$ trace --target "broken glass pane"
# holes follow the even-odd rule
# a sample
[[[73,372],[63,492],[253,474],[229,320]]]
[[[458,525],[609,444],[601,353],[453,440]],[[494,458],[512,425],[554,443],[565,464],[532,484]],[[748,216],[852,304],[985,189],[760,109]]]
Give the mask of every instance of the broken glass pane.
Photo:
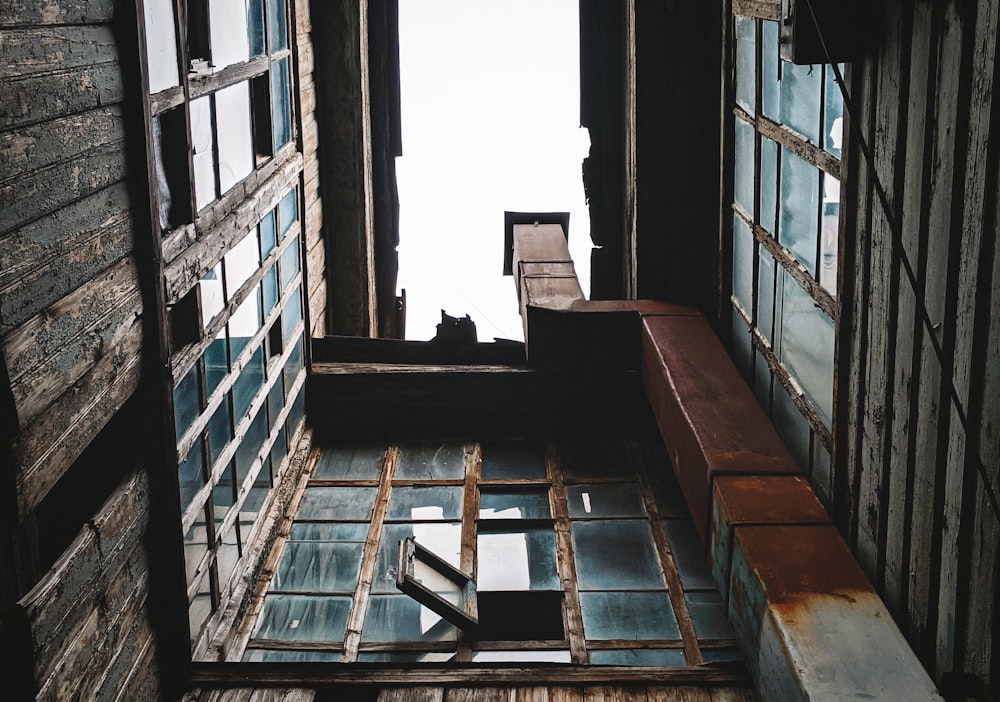
[[[586,639],[662,640],[679,639],[680,635],[668,595],[664,592],[581,592],[580,597]]]
[[[249,57],[249,38],[247,28],[247,14],[245,0],[212,0],[209,4],[210,20],[212,64],[217,70],[235,63],[247,61]]]
[[[352,596],[315,596],[291,594],[268,594],[265,598],[263,610],[253,634],[254,638],[299,641],[338,642],[344,638],[346,623],[352,602]]]
[[[537,528],[521,530],[495,530],[482,524],[477,539],[478,568],[477,573],[477,591],[520,590],[558,590],[561,586],[556,565],[555,535],[552,529]]]
[[[645,516],[645,510],[641,493],[637,484],[631,483],[619,483],[617,484],[591,484],[571,485],[566,488],[569,514],[571,518],[580,517],[580,518]]]
[[[382,593],[397,593],[398,543],[412,535],[419,544],[456,568],[460,567],[461,522],[446,522],[444,523],[401,523],[384,525],[378,549],[372,591]]]
[[[415,444],[405,445],[401,449],[397,467],[394,478],[400,480],[438,480],[463,479],[465,471],[465,452],[462,444],[452,443],[448,444]]]
[[[601,520],[587,522],[573,521],[571,527],[580,590],[613,589],[663,589],[665,586],[651,531],[647,522],[640,520]]]
[[[225,298],[222,277],[222,263],[220,262],[207,272],[199,282],[201,303],[201,312],[202,327],[207,329],[210,323],[225,307]]]
[[[200,210],[213,201],[216,195],[215,173],[214,138],[212,123],[211,96],[206,96],[189,102],[191,125],[191,143],[194,172],[196,209]]]
[[[297,519],[305,520],[367,521],[370,517],[377,491],[375,487],[314,487],[307,489],[297,514]]]

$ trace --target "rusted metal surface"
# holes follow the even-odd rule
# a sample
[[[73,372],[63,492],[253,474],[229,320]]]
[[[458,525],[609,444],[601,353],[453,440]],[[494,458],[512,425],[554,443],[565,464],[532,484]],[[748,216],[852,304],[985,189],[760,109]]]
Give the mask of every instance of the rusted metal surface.
[[[704,317],[644,317],[642,327],[642,376],[645,389],[700,537],[705,543],[708,530],[711,482],[716,476],[728,474],[798,475],[800,471]]]
[[[764,698],[785,700],[878,699],[938,700],[935,688],[834,526],[795,525],[791,526],[742,526],[735,530],[728,614],[745,648],[752,673]]]
[[[805,479],[799,476],[723,476],[714,480],[708,548],[713,575],[724,598],[728,596],[728,582],[734,530],[741,525],[784,524],[831,524],[831,519]]]

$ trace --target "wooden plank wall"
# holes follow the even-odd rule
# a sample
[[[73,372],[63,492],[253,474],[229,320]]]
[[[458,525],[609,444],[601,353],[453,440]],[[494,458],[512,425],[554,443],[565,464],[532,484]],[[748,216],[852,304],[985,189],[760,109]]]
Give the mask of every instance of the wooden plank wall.
[[[997,571],[1000,560],[1000,518],[990,502],[997,488],[1000,453],[1000,257],[997,245],[1000,150],[1000,105],[995,105],[998,0],[887,1],[878,17],[873,52],[852,66],[853,124],[873,148],[876,177],[886,191],[890,215],[883,213],[874,179],[856,139],[848,143],[843,294],[845,305],[839,333],[837,447],[834,512],[863,565],[925,665],[945,690],[953,681],[944,675],[957,670],[978,677],[966,691],[974,697],[979,686],[997,688],[1000,681],[990,680],[999,641],[995,627]],[[899,243],[910,259],[918,285],[911,285],[899,255]],[[932,332],[924,325],[922,305],[926,306]],[[952,401],[951,381],[963,410]]]
[[[144,471],[128,476],[90,523],[85,525],[71,546],[40,582],[17,603],[30,628],[34,670],[39,699],[151,699],[159,688],[153,630],[146,609],[149,575],[144,539],[148,519],[149,491]]]
[[[306,286],[309,297],[309,319],[308,328],[312,337],[322,337],[326,335],[326,325],[325,321],[327,293],[326,270],[326,251],[323,233],[323,205],[320,191],[318,150],[319,132],[316,117],[316,90],[313,76],[314,60],[310,0],[294,0],[295,42],[299,104],[301,151],[303,155],[304,205],[304,214],[301,219],[306,250],[305,269],[308,275]]]
[[[0,26],[5,60],[0,68],[0,278],[0,346],[9,381],[16,424],[12,450],[20,519],[29,514],[139,384],[142,303],[133,251],[133,230],[126,187],[125,135],[122,111],[123,83],[112,26],[113,0],[19,0],[0,3]]]
[[[596,685],[575,687],[554,685],[549,686],[491,687],[430,687],[422,686],[388,687],[378,690],[363,690],[356,688],[340,693],[336,690],[318,692],[305,688],[237,688],[194,690],[183,697],[181,702],[234,702],[248,700],[256,702],[337,702],[350,699],[383,702],[655,702],[754,702],[756,696],[749,689],[741,687],[657,686],[630,686]]]

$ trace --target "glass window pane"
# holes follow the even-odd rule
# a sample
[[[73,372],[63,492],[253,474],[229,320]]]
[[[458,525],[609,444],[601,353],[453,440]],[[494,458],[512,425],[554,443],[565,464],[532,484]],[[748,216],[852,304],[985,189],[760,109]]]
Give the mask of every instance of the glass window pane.
[[[529,490],[509,490],[482,489],[480,493],[480,504],[479,519],[546,519],[551,517],[550,506],[547,489]]]
[[[451,661],[455,655],[454,651],[359,651],[357,662],[364,663],[441,663]]]
[[[622,480],[634,479],[634,473],[627,459],[628,454],[622,442],[611,440],[576,440],[559,448],[564,477],[570,482],[588,482],[595,479],[608,478]]]
[[[297,514],[297,519],[356,521],[369,520],[377,491],[375,487],[314,487],[307,489]]]
[[[723,648],[713,649],[701,648],[704,664],[744,662],[744,659],[741,652],[738,648]]]
[[[260,262],[257,238],[254,230],[231,249],[224,257],[224,269],[227,298],[232,298],[239,289],[258,269]]]
[[[251,528],[257,520],[271,487],[271,475],[270,460],[265,460],[240,508],[239,518],[243,532],[249,538]]]
[[[213,466],[234,434],[232,433],[231,412],[227,398],[219,406],[214,413],[208,424],[209,452],[209,466]]]
[[[573,521],[571,527],[580,590],[607,589],[661,589],[665,587],[662,574],[651,531],[647,522],[639,520],[601,520],[587,522]]]
[[[286,392],[290,391],[297,376],[302,368],[302,339],[300,336],[294,344],[283,369],[283,376]]]
[[[693,622],[697,636],[703,639],[735,639],[736,635],[729,621],[727,613],[727,606],[718,591],[713,592],[694,592],[686,593],[687,606]]]
[[[580,598],[586,639],[623,639],[632,640],[665,639],[680,639],[679,632],[668,594],[664,592],[580,592]]]
[[[237,425],[248,413],[254,397],[263,385],[264,379],[264,362],[262,349],[258,348],[251,357],[249,361],[234,383],[232,392],[233,400],[234,420]]]
[[[282,253],[278,264],[281,289],[284,292],[290,286],[299,270],[299,261],[298,238],[297,236],[285,249]]]
[[[289,340],[296,328],[302,320],[301,289],[296,289],[289,300],[281,315],[282,335],[282,339],[285,341]]]
[[[264,0],[249,0],[248,24],[249,46],[249,53],[251,57],[257,57],[266,53],[265,30]]]
[[[388,512],[386,518],[390,520],[414,521],[419,520],[457,520],[462,518],[463,486],[410,486],[408,487],[394,487],[391,492]]]
[[[653,482],[651,486],[660,515],[665,518],[687,518],[689,514],[686,501],[676,480],[666,479],[666,480]]]
[[[275,211],[271,210],[262,218],[259,227],[262,259],[268,255],[274,249],[276,242],[276,218]]]
[[[484,525],[480,530],[477,539],[477,591],[556,590],[561,589],[556,564],[555,534],[551,529],[495,530]]]
[[[212,488],[212,496],[214,512],[214,521],[217,533],[229,510],[235,502],[235,493],[234,466],[232,461],[219,478],[219,482]]]
[[[623,650],[590,650],[589,655],[590,663],[594,665],[602,665],[668,667],[682,667],[687,665],[683,649],[625,649]]]
[[[304,403],[305,397],[304,388],[300,388],[299,392],[291,402],[286,422],[289,429],[289,434],[293,437],[304,419]]]
[[[532,442],[505,442],[501,443],[486,443],[482,445],[482,477],[487,480],[496,479],[543,479],[547,478],[545,460],[545,448],[543,444]]]
[[[352,598],[347,596],[314,596],[291,594],[268,594],[265,598],[263,610],[254,632],[254,638],[299,641],[335,642],[342,641],[345,633],[346,623],[352,602]]]
[[[208,550],[208,530],[203,509],[198,518],[185,535],[184,542],[184,552],[186,580],[190,584],[196,575],[199,566]]]
[[[206,96],[189,102],[191,122],[191,141],[193,156],[196,208],[200,210],[213,201],[216,196],[215,173],[214,136],[212,117],[211,96]]]
[[[462,610],[464,597],[464,586],[447,577],[438,570],[417,558],[413,562],[412,579],[426,590],[435,594],[455,608]]]
[[[781,197],[779,231],[779,241],[790,249],[809,271],[815,275],[818,227],[819,183],[819,170],[787,149],[782,149],[781,174]]]
[[[755,114],[756,48],[756,19],[737,16],[735,22],[736,46],[736,100],[738,104],[751,114]]]
[[[268,0],[268,31],[270,51],[271,53],[288,48],[287,25],[287,20],[285,10],[285,0]]]
[[[298,542],[291,541],[286,544],[270,587],[271,591],[329,593],[353,593],[357,586],[363,547],[363,543],[352,542],[344,543],[312,541]]]
[[[240,555],[240,548],[238,523],[234,523],[224,536],[217,550],[216,562],[220,588],[224,588],[229,582],[236,569]]]
[[[173,0],[144,0],[144,18],[146,42],[146,54],[150,93],[155,93],[168,88],[179,85],[178,59],[176,44],[176,36]]]
[[[762,28],[762,40],[761,44],[762,56],[762,110],[764,115],[775,121],[780,121],[780,95],[779,72],[781,64],[779,56],[779,27],[776,21],[764,21]]]
[[[670,545],[671,555],[677,568],[683,589],[715,589],[715,582],[705,557],[701,542],[690,518],[679,520],[664,520],[663,525]]]
[[[219,385],[226,376],[229,370],[227,355],[227,340],[226,327],[222,327],[206,349],[204,357],[206,380],[206,394],[209,399],[215,392]]]
[[[802,135],[815,144],[822,144],[819,138],[820,122],[820,111],[823,69],[819,66],[805,65],[796,65],[789,62],[783,62],[780,86],[781,99],[780,106],[781,122]]]
[[[284,402],[285,396],[283,386],[282,378],[278,376],[268,392],[267,401],[267,411],[269,427],[273,427],[277,420],[284,406]]]
[[[306,662],[338,662],[341,656],[340,652],[329,651],[270,649],[247,648],[241,660],[245,662],[289,662],[293,663]]]
[[[372,595],[370,599],[362,636],[362,642],[371,643],[406,641],[452,641],[457,639],[458,629],[427,608],[405,595]]]
[[[179,463],[178,472],[180,489],[181,509],[182,513],[186,510],[199,490],[205,483],[205,476],[203,462],[203,445],[200,436],[189,450],[187,456]]]
[[[277,273],[277,266],[272,266],[264,275],[261,283],[263,294],[263,311],[265,315],[269,314],[276,305],[279,299]]]
[[[284,195],[278,206],[277,210],[280,227],[280,234],[282,238],[290,229],[292,225],[297,219],[297,190],[294,188]]]
[[[749,225],[739,215],[733,214],[733,295],[747,314],[752,313],[753,263],[755,246],[754,238]]]
[[[234,362],[260,328],[262,324],[262,312],[259,291],[255,288],[231,316],[228,323],[231,356]]]
[[[774,302],[774,289],[776,272],[774,259],[764,247],[758,247],[758,277],[757,326],[770,342],[773,338]]]
[[[176,433],[179,438],[184,434],[200,414],[200,398],[198,378],[198,364],[195,364],[184,376],[173,392],[174,417]]]
[[[465,469],[465,452],[462,444],[451,443],[447,444],[411,444],[402,446],[394,479],[405,480],[437,480],[460,479],[464,477]]]
[[[373,592],[390,593],[397,593],[398,542],[413,535],[419,544],[456,568],[460,566],[461,534],[461,524],[456,522],[443,523],[400,523],[384,525],[378,551],[376,557],[376,568],[372,586]]]
[[[271,458],[272,470],[276,473],[280,470],[287,455],[286,438],[285,428],[281,427],[277,432],[271,450]]]
[[[820,264],[818,280],[821,284],[832,296],[836,297],[837,291],[837,268],[839,244],[840,181],[834,177],[823,173],[823,212],[821,224]]]
[[[270,71],[272,103],[272,129],[273,143],[275,151],[291,141],[292,126],[291,121],[290,82],[289,77],[288,58],[273,63]]]
[[[211,590],[211,580],[207,571],[202,578],[196,593],[189,606],[189,624],[192,642],[198,639],[202,629],[214,609]]]
[[[244,481],[251,471],[259,455],[264,442],[268,435],[267,413],[262,407],[256,415],[237,449],[235,459],[236,460],[238,485],[242,485]]]
[[[222,266],[221,261],[207,272],[199,282],[201,305],[201,318],[203,328],[207,328],[211,322],[225,307],[225,298],[222,279]]]
[[[218,160],[220,193],[225,193],[252,172],[254,165],[254,153],[250,107],[250,93],[248,80],[215,92],[215,100],[217,120]]]
[[[350,523],[330,522],[309,523],[295,522],[290,532],[289,541],[302,542],[327,542],[350,543],[364,543],[367,538],[369,527],[367,522]]]
[[[755,131],[753,126],[735,117],[735,152],[734,199],[750,217],[754,217],[754,187]]]
[[[828,426],[832,417],[834,350],[834,323],[813,301],[807,292],[789,275],[782,272],[781,326],[779,348],[779,357],[820,412]]]
[[[378,480],[380,476],[382,463],[386,453],[386,448],[383,444],[372,446],[338,447],[323,447],[321,454],[313,475],[313,479],[320,480]]]
[[[217,70],[229,65],[249,60],[249,41],[247,27],[247,14],[245,0],[212,0],[209,4],[210,18],[212,64]]]
[[[570,650],[488,650],[486,651],[475,651],[472,655],[472,663],[507,663],[524,662],[547,663],[571,663]]]
[[[836,82],[836,78],[832,66],[826,65],[824,132],[824,145],[825,149],[839,158],[841,154],[843,134],[843,97],[839,87]],[[844,69],[844,64],[838,64],[842,76]]]
[[[594,518],[599,517],[609,517],[646,516],[641,493],[637,484],[629,483],[618,484],[585,484],[568,486],[566,490],[570,517]]]
[[[751,349],[750,330],[746,322],[740,314],[733,308],[731,315],[731,320],[734,362],[742,375],[746,378],[750,378],[751,358]]]
[[[773,236],[776,235],[778,211],[777,207],[778,199],[778,161],[779,147],[775,142],[762,136],[761,141],[760,201],[759,224]]]
[[[773,421],[779,433],[795,459],[801,467],[805,468],[809,465],[811,429],[807,421],[795,405],[782,384],[776,381],[773,385]]]

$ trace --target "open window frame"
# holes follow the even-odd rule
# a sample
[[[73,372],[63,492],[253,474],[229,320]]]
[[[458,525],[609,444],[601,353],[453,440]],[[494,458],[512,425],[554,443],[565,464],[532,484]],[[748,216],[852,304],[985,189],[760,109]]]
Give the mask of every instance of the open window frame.
[[[465,632],[473,632],[479,628],[478,607],[476,585],[473,579],[416,542],[412,536],[400,541],[398,551],[397,588],[418,602]],[[460,596],[460,605],[450,602],[426,585],[417,577],[416,570],[418,563],[425,566],[436,574],[455,584]]]

